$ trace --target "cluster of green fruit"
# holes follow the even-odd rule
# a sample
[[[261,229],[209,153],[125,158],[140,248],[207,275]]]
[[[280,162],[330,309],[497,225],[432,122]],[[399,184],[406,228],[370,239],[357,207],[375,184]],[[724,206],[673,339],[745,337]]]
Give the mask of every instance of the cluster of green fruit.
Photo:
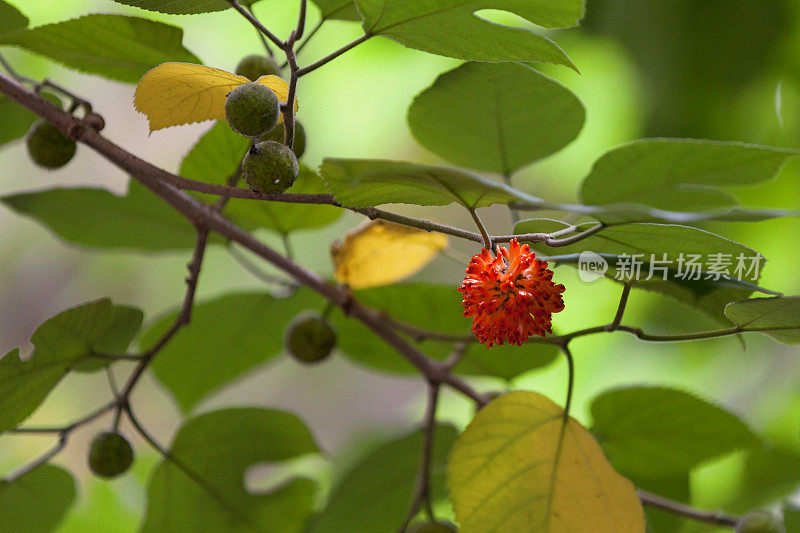
[[[273,91],[263,85],[253,82],[241,85],[229,93],[226,100],[225,111],[228,123],[235,132],[254,141],[242,163],[242,176],[251,189],[260,193],[281,193],[293,184],[299,173],[298,159],[304,154],[306,142],[305,131],[299,123],[295,123],[294,141],[292,149],[283,144],[284,136],[284,127],[279,122],[281,114],[281,103]],[[237,66],[236,73],[255,81],[263,75],[278,75],[278,67],[273,58],[255,55],[246,57]]]

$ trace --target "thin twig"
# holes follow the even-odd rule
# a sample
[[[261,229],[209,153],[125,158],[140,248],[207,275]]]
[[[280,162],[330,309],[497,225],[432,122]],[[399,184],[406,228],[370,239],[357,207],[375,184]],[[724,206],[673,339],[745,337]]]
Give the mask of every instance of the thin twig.
[[[436,415],[439,393],[439,383],[428,382],[428,394],[423,429],[423,447],[421,456],[419,472],[417,476],[414,495],[411,505],[404,521],[398,530],[398,533],[405,533],[409,525],[423,504],[429,519],[435,522],[435,518],[430,495],[430,480],[431,464],[433,456],[433,445],[436,428]]]
[[[250,517],[243,514],[210,484],[192,469],[163,446],[147,431],[128,405],[125,408],[125,413],[133,426],[142,438],[161,455],[166,460],[172,463],[207,493],[222,507],[245,523],[257,529],[261,529]]]
[[[265,36],[261,31],[256,28],[256,32],[263,46],[269,57],[274,58],[274,53]],[[254,18],[258,18],[255,15],[252,4],[245,7]]]
[[[310,30],[306,37],[298,46],[295,50],[297,54],[305,47],[322,27],[326,19],[323,18],[319,20],[317,24]]]
[[[365,34],[332,53],[314,63],[302,68],[298,72],[298,77],[302,77],[321,67],[362,43],[365,42],[373,36],[369,34]]]
[[[228,240],[228,246],[226,247],[231,256],[238,263],[249,272],[262,281],[269,284],[276,284],[288,287],[296,287],[296,284],[290,281],[280,277],[271,275],[263,271],[243,254]]]
[[[721,511],[706,511],[697,509],[680,502],[674,501],[640,489],[638,489],[638,495],[643,504],[661,509],[665,511],[697,521],[720,526],[735,527],[739,521],[737,517],[725,513]]]
[[[623,286],[623,290],[620,299],[616,313],[611,323],[608,324],[605,329],[609,332],[615,331],[620,325],[626,308],[631,288],[631,284],[626,282]]]
[[[171,327],[151,349],[147,351],[129,378],[120,395],[121,400],[118,411],[126,407],[133,389],[152,360],[182,327],[189,324],[195,295],[208,238],[208,229],[197,229],[197,239],[192,259],[188,266],[190,276],[186,279],[187,287],[180,313]]]
[[[277,47],[283,49],[284,45],[284,42],[267,29],[255,16],[241,5],[238,0],[228,0],[228,3],[237,11],[254,27]]]
[[[483,245],[486,250],[492,250],[492,241],[488,234],[488,233],[482,222],[476,212],[474,208],[467,208],[470,214],[479,230],[483,240]]]

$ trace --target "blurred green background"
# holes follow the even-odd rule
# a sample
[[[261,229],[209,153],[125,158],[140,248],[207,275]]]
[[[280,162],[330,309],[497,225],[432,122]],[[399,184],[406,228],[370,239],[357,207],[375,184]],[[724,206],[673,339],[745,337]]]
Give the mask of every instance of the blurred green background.
[[[552,34],[582,72],[546,65],[540,68],[572,89],[587,107],[587,122],[580,137],[560,153],[518,173],[514,186],[552,201],[576,201],[576,189],[598,155],[620,143],[645,136],[691,137],[741,141],[800,148],[800,4],[787,0],[589,0],[583,28]],[[726,406],[786,451],[800,451],[800,359],[796,350],[755,334],[747,337],[745,347],[736,337],[685,344],[648,345],[623,334],[586,337],[573,343],[577,369],[575,416],[588,424],[587,402],[599,392],[618,385],[663,384],[685,389]],[[29,352],[28,337],[39,324],[67,307],[104,296],[144,309],[148,320],[181,303],[187,254],[142,255],[81,249],[64,244],[43,227],[0,206],[0,355],[18,346]],[[301,81],[299,117],[308,132],[309,148],[304,161],[314,168],[325,156],[366,157],[442,163],[412,140],[404,117],[413,97],[459,62],[407,49],[385,38],[372,39]],[[202,404],[201,411],[224,405],[263,405],[288,409],[304,419],[330,458],[346,458],[374,434],[397,434],[419,423],[424,401],[423,380],[373,374],[340,357],[308,369],[282,356]],[[107,121],[106,136],[146,159],[173,171],[208,123],[149,133],[145,119],[132,108],[133,87],[69,71],[30,54],[6,48],[3,53],[21,73],[37,78],[50,77],[91,101]],[[233,12],[188,16],[163,16],[101,0],[11,0],[37,25],[94,12],[142,15],[183,26],[185,45],[209,65],[232,70],[243,55],[262,51],[260,41],[245,21]],[[140,441],[135,474],[110,482],[93,481],[84,462],[90,439],[110,422],[104,419],[77,432],[55,462],[66,465],[80,478],[80,498],[62,531],[134,531],[143,509],[145,484],[156,456]],[[84,147],[68,167],[48,174],[32,166],[20,141],[0,150],[0,194],[60,186],[100,186],[122,194],[128,177]],[[787,219],[751,224],[710,224],[704,227],[758,250],[769,259],[762,285],[789,294],[800,294],[799,220]],[[616,308],[621,286],[605,279],[586,285],[570,267],[559,267],[555,277],[567,286],[566,311],[556,316],[556,329],[565,331],[609,322]],[[674,332],[716,327],[700,313],[657,295],[634,290],[625,322],[652,332]],[[105,376],[70,375],[30,421],[36,424],[58,424],[81,415],[109,395]],[[692,474],[692,495],[696,505],[739,511],[741,457],[729,456]],[[199,287],[200,301],[234,290],[263,287],[216,246],[208,254]],[[736,191],[748,206],[800,208],[800,165],[791,161],[774,182]],[[324,274],[331,273],[328,245],[361,220],[350,213],[332,227],[291,236],[300,262]],[[161,441],[167,443],[180,421],[170,398],[150,379],[133,396],[142,417]],[[439,258],[413,279],[459,285],[469,256],[478,250],[472,243],[451,242],[452,253]],[[50,447],[49,437],[0,437],[0,473],[5,474]],[[301,55],[301,64],[317,59],[360,35],[356,23],[328,22]],[[565,395],[566,367],[562,361],[518,378],[512,387],[540,391],[560,403]],[[257,16],[278,35],[286,36],[295,23],[296,1],[264,0],[255,6]],[[398,211],[471,228],[469,216],[456,207],[437,209],[398,207]],[[464,426],[473,413],[470,403],[447,391],[440,411],[442,418]],[[484,208],[482,216],[494,233],[510,233],[512,223],[506,208]],[[300,466],[325,484],[331,479],[333,466],[320,462]],[[528,24],[506,13],[480,12],[493,21]],[[496,390],[507,385],[489,380],[476,382],[481,390]],[[264,472],[259,469],[249,479],[256,487]],[[259,236],[278,247],[278,238],[266,233]]]

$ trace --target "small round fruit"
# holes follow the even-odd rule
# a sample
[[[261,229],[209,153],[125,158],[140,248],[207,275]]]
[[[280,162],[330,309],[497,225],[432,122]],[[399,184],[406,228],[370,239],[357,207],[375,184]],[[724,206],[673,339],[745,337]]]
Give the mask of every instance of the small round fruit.
[[[457,528],[452,523],[439,521],[435,522],[422,522],[414,524],[408,529],[408,533],[457,533]]]
[[[737,533],[785,533],[785,527],[782,520],[770,511],[763,509],[755,509],[745,514],[739,521],[735,529]]]
[[[329,324],[320,317],[308,315],[299,315],[288,325],[285,341],[286,347],[290,354],[300,362],[308,364],[320,362],[328,357],[336,343],[337,337],[335,332]]]
[[[235,72],[238,75],[247,77],[250,81],[255,81],[262,76],[269,75],[280,76],[280,70],[276,61],[272,58],[267,56],[254,54],[244,57],[237,66]]]
[[[293,151],[298,159],[302,158],[306,149],[306,135],[305,130],[301,123],[295,121],[295,127],[293,147]],[[284,128],[282,123],[276,125],[273,129],[265,133],[259,138],[259,142],[272,141],[283,143],[285,138]]]
[[[47,122],[39,121],[33,125],[29,131],[26,141],[29,155],[36,164],[47,169],[56,169],[65,166],[74,156],[76,152],[76,142],[63,134],[58,128]]]
[[[280,102],[274,92],[265,86],[255,83],[247,83],[236,88],[228,94],[225,105],[225,111],[227,120],[233,130],[243,136],[255,138],[272,129],[278,122],[280,114]]]
[[[293,152],[284,145],[273,141],[268,141],[255,144],[246,155],[242,164],[242,176],[252,190],[261,193],[279,193],[285,191],[293,184],[299,173],[299,165],[296,157]]]
[[[114,432],[103,432],[96,436],[91,445],[88,460],[90,468],[95,475],[109,479],[120,475],[128,470],[133,462],[134,456],[133,450],[129,442],[121,434]]]

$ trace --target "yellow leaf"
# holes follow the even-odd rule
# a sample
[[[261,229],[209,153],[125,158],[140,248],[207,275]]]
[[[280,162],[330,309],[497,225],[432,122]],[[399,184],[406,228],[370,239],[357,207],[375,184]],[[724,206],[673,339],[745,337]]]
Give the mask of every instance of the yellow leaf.
[[[331,250],[335,267],[335,280],[357,289],[390,284],[410,276],[421,269],[435,257],[436,253],[447,245],[447,237],[442,234],[429,232],[381,220],[374,220],[361,225],[346,235],[343,243],[335,242]]]
[[[448,485],[461,533],[528,533],[580,532],[605,533],[643,533],[645,529],[644,513],[633,484],[613,470],[598,444],[587,430],[571,417],[564,426],[563,409],[538,393],[518,391],[503,395],[481,410],[459,438],[452,450],[447,471]]]
[[[182,63],[164,63],[150,70],[142,77],[137,86],[134,99],[135,108],[147,116],[151,132],[166,127],[216,119],[225,119],[224,107],[227,94],[240,85],[251,82],[247,78],[233,74],[223,70],[196,64]],[[262,76],[256,82],[273,90],[281,101],[285,102],[288,96],[288,84],[278,76]],[[297,110],[297,102],[295,98],[295,110]]]

